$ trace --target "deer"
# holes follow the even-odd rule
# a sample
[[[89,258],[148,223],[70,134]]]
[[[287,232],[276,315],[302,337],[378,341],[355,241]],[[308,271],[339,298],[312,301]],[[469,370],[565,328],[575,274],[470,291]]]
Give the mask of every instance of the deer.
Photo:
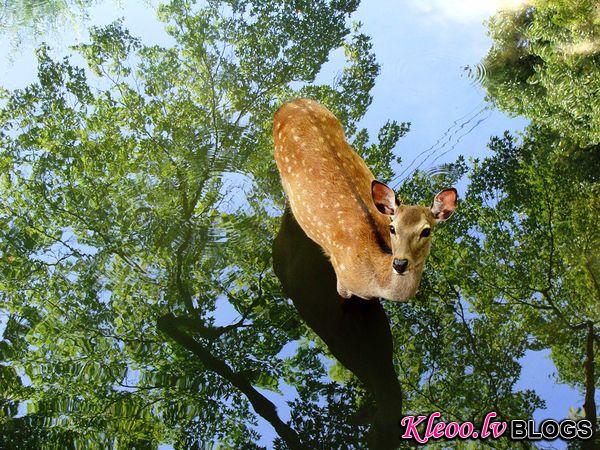
[[[425,262],[430,252],[432,233],[436,226],[450,217],[456,208],[458,195],[455,188],[444,189],[435,196],[431,207],[401,204],[390,187],[376,179],[364,161],[348,143],[341,123],[332,112],[312,99],[295,99],[284,104],[275,112],[273,124],[274,158],[288,202],[295,219],[309,238],[319,245],[329,259],[336,275],[337,294],[346,299],[355,296],[366,300],[381,299],[392,301],[406,301],[415,295],[420,284]]]

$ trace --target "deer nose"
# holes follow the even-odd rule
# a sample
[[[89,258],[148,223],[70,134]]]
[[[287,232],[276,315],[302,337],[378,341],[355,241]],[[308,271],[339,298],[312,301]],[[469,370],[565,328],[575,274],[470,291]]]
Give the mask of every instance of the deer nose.
[[[408,260],[406,259],[402,259],[394,258],[393,263],[393,267],[396,272],[400,274],[403,274],[406,270],[408,266]]]

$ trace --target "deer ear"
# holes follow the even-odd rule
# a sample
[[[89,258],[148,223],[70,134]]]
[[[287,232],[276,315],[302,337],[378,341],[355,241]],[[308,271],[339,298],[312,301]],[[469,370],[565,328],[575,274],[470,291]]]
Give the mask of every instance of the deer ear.
[[[394,215],[396,211],[397,204],[394,192],[391,188],[384,184],[374,179],[371,186],[372,198],[375,205],[380,212],[387,215]]]
[[[454,211],[456,207],[457,201],[457,192],[455,188],[449,188],[442,191],[435,196],[433,204],[431,210],[437,222],[445,221],[451,216]]]

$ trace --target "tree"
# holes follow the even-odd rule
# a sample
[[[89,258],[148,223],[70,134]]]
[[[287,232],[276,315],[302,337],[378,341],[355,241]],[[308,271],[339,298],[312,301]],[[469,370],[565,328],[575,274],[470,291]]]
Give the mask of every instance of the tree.
[[[563,141],[567,149],[574,146],[583,147],[600,144],[600,100],[598,94],[600,86],[600,19],[597,2],[592,0],[533,0],[521,9],[500,12],[489,20],[489,34],[494,42],[483,63],[487,70],[486,77],[483,82],[491,100],[502,110],[515,115],[523,115],[537,124],[545,126]]]
[[[316,330],[310,330],[286,296],[272,270],[271,247],[285,202],[272,158],[271,124],[274,111],[286,99],[303,95],[321,101],[340,118],[352,143],[383,181],[392,177],[393,149],[410,125],[391,121],[383,125],[374,144],[357,124],[367,110],[378,69],[368,37],[347,22],[358,1],[212,0],[200,6],[188,1],[175,0],[158,9],[174,42],[170,47],[146,46],[117,23],[91,31],[91,42],[76,47],[87,66],[77,68],[68,58],[53,61],[46,46],[38,50],[38,81],[22,90],[4,93],[0,121],[1,164],[0,213],[0,275],[2,307],[8,319],[2,342],[2,425],[18,438],[37,426],[39,434],[30,433],[32,447],[153,448],[166,441],[178,448],[258,448],[257,416],[269,422],[277,432],[276,448],[302,448],[324,443],[345,448],[362,448],[371,430],[391,425],[375,413],[375,424],[349,425],[348,418],[370,417],[371,400],[385,402],[386,391],[368,385],[376,376],[360,361],[344,360]],[[511,325],[492,318],[465,315],[461,274],[456,272],[457,230],[464,233],[475,217],[442,229],[418,298],[412,305],[386,305],[393,327],[395,366],[402,379],[405,412],[422,412],[442,406],[449,417],[480,419],[483,409],[492,403],[506,418],[527,416],[540,401],[531,393],[512,392],[526,343]],[[334,85],[315,85],[315,77],[332,50],[345,49],[346,65]],[[439,184],[418,175],[401,190],[408,202],[428,201]],[[287,384],[299,394],[288,401],[291,420],[283,420],[265,390],[279,395]],[[397,392],[398,382],[390,366],[384,381]],[[448,183],[462,176],[467,168],[459,161]],[[332,360],[337,355],[358,373],[353,375]],[[399,403],[394,399],[386,412],[395,413]],[[219,321],[228,311],[233,317],[229,323]],[[375,309],[379,321],[386,319],[380,307]],[[391,352],[390,336],[382,338]]]
[[[86,17],[88,8],[95,2],[91,0],[83,0],[65,1],[53,0],[40,2],[29,0],[4,0],[0,6],[0,32],[4,38],[10,39],[17,48],[26,39],[41,35],[56,30],[61,23],[69,21],[73,22]]]
[[[480,308],[479,292],[468,289],[471,284],[471,271],[480,267],[477,261],[468,264],[463,255],[468,252],[472,230],[477,227],[478,211],[468,197],[461,200],[453,216],[434,230],[432,248],[418,293],[414,299],[404,304],[385,304],[394,336],[394,359],[403,389],[405,414],[421,414],[438,411],[445,421],[470,421],[480,425],[488,411],[496,411],[499,420],[530,418],[536,409],[545,405],[533,390],[520,391],[514,388],[522,373],[519,360],[530,346],[529,337],[510,320],[488,314]],[[456,162],[448,164],[434,177],[418,171],[399,186],[399,199],[408,204],[424,204],[443,188],[455,185],[461,179],[472,174],[473,167],[460,156]],[[505,438],[497,441],[476,441],[470,444],[455,440],[429,443],[430,448],[472,448],[514,448],[514,442]],[[493,297],[499,293],[490,289],[486,294]],[[524,443],[525,448],[533,448],[533,444]]]
[[[213,446],[257,448],[256,418],[251,409],[273,425],[285,447],[300,448],[303,435],[279,418],[272,402],[260,390],[278,391],[283,372],[305,372],[308,379],[319,380],[324,370],[322,361],[277,356],[286,343],[299,339],[306,330],[281,292],[271,270],[270,243],[278,222],[272,212],[284,204],[272,157],[270,128],[273,112],[287,98],[307,95],[322,101],[341,118],[350,136],[357,132],[366,155],[387,154],[408,127],[390,122],[382,129],[379,145],[369,145],[367,133],[355,127],[371,101],[370,92],[378,71],[368,38],[346,24],[348,16],[359,5],[357,1],[286,2],[233,0],[211,1],[201,7],[186,1],[174,1],[158,9],[174,42],[172,47],[145,46],[118,23],[91,31],[91,42],[77,47],[88,67],[75,67],[68,58],[53,61],[46,46],[38,49],[38,82],[23,89],[5,93],[0,118],[1,164],[2,304],[15,331],[4,335],[4,345],[17,350],[1,354],[14,382],[3,387],[3,397],[11,406],[1,420],[4,425],[16,424],[15,408],[27,400],[27,418],[38,417],[58,435],[32,445],[61,447],[64,431],[75,445],[90,448],[154,448],[161,442],[172,442],[178,448]],[[312,84],[331,51],[343,46],[348,61],[336,86]],[[332,382],[318,393],[301,399],[298,408],[315,409],[322,398],[339,398],[338,415],[357,402],[348,396],[350,388]],[[226,326],[215,323],[224,304],[239,316]],[[245,191],[237,181],[242,177],[253,184]]]
[[[500,13],[490,20],[488,29],[495,43],[484,61],[489,73],[484,83],[491,101],[507,112],[526,116],[532,123],[520,141],[508,134],[501,138],[493,138],[489,146],[496,154],[474,167],[470,189],[471,207],[480,217],[471,237],[467,253],[469,270],[475,274],[470,285],[477,290],[484,286],[488,291],[473,295],[480,298],[477,310],[501,317],[509,317],[534,339],[534,348],[549,348],[561,380],[584,391],[583,413],[597,427],[595,392],[598,376],[595,362],[598,340],[598,321],[600,237],[595,211],[598,207],[598,175],[600,168],[598,112],[598,61],[600,26],[597,1],[534,0],[521,10]],[[593,440],[582,444],[584,448],[595,448]]]
[[[578,164],[565,160],[560,148],[556,148],[557,136],[547,129],[531,126],[519,141],[507,133],[504,137],[491,139],[490,146],[493,156],[476,161],[469,176],[471,182],[462,208],[463,214],[456,219],[461,223],[460,243],[453,254],[455,277],[460,278],[460,290],[476,312],[487,320],[497,324],[503,324],[530,349],[549,348],[561,381],[579,388],[585,393],[584,411],[587,418],[596,426],[595,386],[598,382],[598,372],[595,367],[598,337],[600,291],[598,282],[600,275],[600,230],[596,217],[600,186],[594,164],[597,155],[589,152],[583,155],[589,159]],[[589,441],[586,448],[594,448],[595,443]]]

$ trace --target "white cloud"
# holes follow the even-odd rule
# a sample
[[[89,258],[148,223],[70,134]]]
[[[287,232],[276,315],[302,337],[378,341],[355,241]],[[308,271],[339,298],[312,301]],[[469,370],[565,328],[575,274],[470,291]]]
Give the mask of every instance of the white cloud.
[[[472,23],[480,23],[492,15],[499,10],[512,10],[521,8],[532,3],[532,0],[409,0],[409,3],[412,8],[426,16],[431,20],[435,20],[443,22],[450,22],[467,24]]]

